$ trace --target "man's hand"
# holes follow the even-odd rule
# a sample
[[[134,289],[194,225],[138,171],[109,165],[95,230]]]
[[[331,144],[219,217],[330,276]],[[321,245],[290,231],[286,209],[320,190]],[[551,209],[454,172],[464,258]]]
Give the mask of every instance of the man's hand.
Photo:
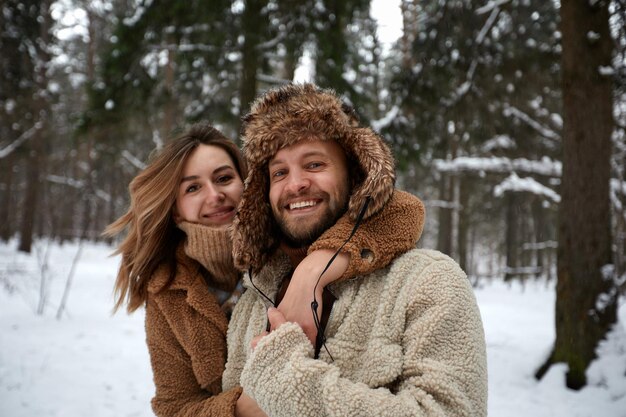
[[[318,303],[317,312],[319,318],[322,314],[322,293],[325,286],[339,278],[347,269],[350,258],[349,254],[341,252],[333,262],[328,270],[322,276],[316,289],[315,285],[324,268],[335,252],[328,250],[317,250],[308,255],[298,266],[294,272],[286,292],[278,308],[286,320],[299,324],[310,341],[314,345],[317,334],[317,330],[313,317],[311,306],[315,287],[315,298]],[[273,330],[278,326],[272,326]]]
[[[260,409],[255,400],[246,394],[242,393],[236,403],[235,412],[235,417],[267,417],[267,415]]]

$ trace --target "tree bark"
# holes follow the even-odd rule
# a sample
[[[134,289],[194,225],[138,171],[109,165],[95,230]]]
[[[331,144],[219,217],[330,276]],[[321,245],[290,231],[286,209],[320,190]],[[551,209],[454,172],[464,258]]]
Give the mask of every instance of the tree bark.
[[[258,46],[261,40],[260,32],[263,28],[262,22],[261,11],[268,1],[264,0],[245,0],[245,9],[242,16],[242,27],[244,30],[244,40],[242,48],[242,67],[241,80],[239,92],[240,104],[240,116],[246,115],[250,105],[256,96],[257,90],[257,70],[260,66],[261,55]]]
[[[14,233],[14,216],[11,215],[12,211],[14,177],[13,173],[14,165],[16,159],[14,154],[12,154],[7,156],[6,160],[2,162],[2,182],[4,185],[2,192],[3,197],[0,204],[0,239],[5,242],[9,240]],[[6,163],[6,169],[4,169],[4,163]]]
[[[460,182],[459,187],[459,204],[460,204],[458,220],[458,231],[457,238],[458,258],[460,267],[469,275],[471,275],[468,260],[468,248],[470,215],[469,210],[469,198],[470,194],[469,185],[469,180],[459,176],[455,179]]]
[[[613,128],[612,109],[612,79],[600,74],[599,67],[611,65],[612,43],[608,23],[608,2],[562,1],[561,8],[563,105],[563,173],[561,189],[562,198],[559,215],[559,244],[557,258],[556,338],[552,355],[536,376],[541,377],[552,363],[563,362],[569,365],[565,384],[571,389],[581,389],[586,383],[586,369],[596,356],[595,349],[616,319],[617,293],[613,277],[604,276],[611,262],[610,206],[609,195],[611,136]]]
[[[452,209],[448,206],[443,206],[438,208],[438,221],[439,219],[438,231],[437,250],[448,255],[452,256]],[[439,196],[440,202],[448,204],[452,204],[451,185],[451,176],[445,173],[441,173]]]
[[[505,244],[506,248],[506,271],[504,279],[507,281],[514,279],[518,275],[512,271],[516,270],[519,266],[519,240],[518,236],[519,198],[515,192],[507,192],[505,197],[506,205],[506,240]]]
[[[23,208],[20,229],[20,241],[18,247],[19,251],[30,253],[32,244],[35,225],[35,217],[38,213],[42,183],[41,182],[41,174],[44,170],[46,137],[48,127],[49,109],[46,89],[48,77],[46,72],[50,61],[50,56],[48,50],[51,40],[50,32],[52,21],[50,10],[51,0],[47,0],[40,3],[40,15],[41,19],[40,36],[37,43],[36,70],[35,78],[34,107],[35,119],[40,125],[30,142],[30,150],[27,162],[27,172],[26,193]]]

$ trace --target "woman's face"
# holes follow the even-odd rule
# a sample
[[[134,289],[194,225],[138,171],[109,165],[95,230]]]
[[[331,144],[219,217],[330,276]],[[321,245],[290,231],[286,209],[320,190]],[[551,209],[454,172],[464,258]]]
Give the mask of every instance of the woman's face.
[[[174,219],[177,223],[184,221],[215,227],[229,225],[232,221],[243,191],[243,183],[228,153],[220,147],[200,144],[189,156],[183,169],[180,183],[178,187],[175,205],[173,209]]]

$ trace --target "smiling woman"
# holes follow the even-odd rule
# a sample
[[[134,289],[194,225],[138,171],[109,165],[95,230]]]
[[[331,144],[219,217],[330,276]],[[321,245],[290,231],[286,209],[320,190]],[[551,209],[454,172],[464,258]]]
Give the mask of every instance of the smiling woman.
[[[184,166],[174,209],[174,220],[178,223],[184,221],[202,224],[208,226],[222,226],[230,224],[235,214],[235,210],[243,192],[243,183],[232,159],[221,147],[201,144],[192,152]]]

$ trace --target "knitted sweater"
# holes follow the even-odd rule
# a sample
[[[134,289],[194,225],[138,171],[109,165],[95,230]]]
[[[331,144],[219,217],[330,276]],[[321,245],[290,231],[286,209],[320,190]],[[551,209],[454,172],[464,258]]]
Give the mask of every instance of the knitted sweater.
[[[224,301],[223,294],[232,292],[239,275],[232,267],[230,231],[223,229],[214,229],[204,226],[184,223],[180,226],[187,235],[187,239],[177,250],[178,271],[173,283],[164,289],[169,273],[165,267],[159,268],[149,282],[145,325],[156,391],[151,403],[156,416],[198,417],[219,416],[233,416],[235,404],[241,392],[241,388],[235,387],[221,392],[221,379],[226,359],[226,331],[229,323],[223,309],[232,299]],[[343,249],[351,254],[350,263],[342,279],[347,279],[361,273],[367,273],[388,264],[392,258],[414,247],[421,234],[424,222],[424,207],[420,200],[408,193],[396,192],[380,213],[364,222],[355,235]],[[319,238],[309,251],[323,248],[338,249],[345,239],[351,226],[349,219],[345,216]],[[208,283],[204,276],[209,276]]]
[[[318,360],[313,359],[313,348],[298,325],[285,323],[260,341],[253,352],[250,348],[251,339],[264,330],[266,321],[265,305],[255,290],[246,291],[235,308],[228,332],[228,359],[223,377],[224,390],[234,389],[240,384],[270,417],[307,416],[458,416],[477,417],[487,415],[487,371],[484,335],[478,308],[470,285],[464,273],[453,260],[439,252],[415,249],[399,257],[387,268],[374,272],[365,279],[354,279],[335,284],[332,289],[337,297],[326,330],[326,343],[334,362],[323,349]],[[262,291],[270,294],[274,292],[287,268],[285,258],[277,256],[253,280]],[[249,277],[245,276],[244,285],[249,285]]]

